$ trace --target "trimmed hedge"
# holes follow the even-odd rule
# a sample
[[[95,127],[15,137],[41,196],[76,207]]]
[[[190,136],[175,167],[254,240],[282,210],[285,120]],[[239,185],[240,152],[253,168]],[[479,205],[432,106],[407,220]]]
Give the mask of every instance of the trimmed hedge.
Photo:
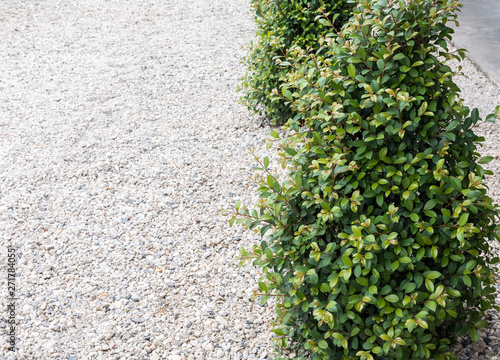
[[[476,342],[479,329],[488,325],[483,319],[485,311],[495,306],[494,287],[499,259],[491,253],[490,241],[500,240],[498,221],[499,209],[488,196],[483,176],[493,174],[480,166],[491,161],[490,157],[479,158],[478,147],[483,140],[471,128],[480,120],[477,108],[471,112],[462,104],[453,78],[456,74],[446,63],[450,58],[462,59],[464,53],[450,54],[446,41],[453,32],[446,23],[455,20],[458,2],[445,0],[359,1],[351,20],[338,34],[322,42],[324,58],[311,59],[311,55],[299,50],[295,70],[288,74],[283,93],[300,115],[287,123],[288,134],[280,141],[282,162],[287,168],[284,182],[270,171],[268,158],[259,161],[264,175],[259,181],[260,203],[254,212],[237,203],[235,216],[230,220],[261,232],[267,238],[250,250],[241,249],[242,261],[251,260],[265,275],[258,281],[264,304],[270,295],[277,296],[275,332],[280,345],[287,346],[287,338],[291,338],[316,359],[453,359],[449,348],[459,334],[469,334]],[[487,116],[487,120],[494,120],[500,111],[497,107],[496,114]]]
[[[249,54],[245,59],[248,69],[240,88],[243,92],[242,101],[251,111],[269,117],[273,124],[283,124],[294,115],[287,102],[277,99],[272,99],[270,95],[273,89],[279,89],[282,83],[282,77],[289,71],[289,67],[282,66],[276,63],[284,59],[288,50],[292,46],[298,46],[304,49],[311,48],[317,51],[318,39],[332,30],[330,21],[322,18],[318,21],[316,18],[323,13],[328,13],[331,19],[335,18],[335,25],[339,28],[348,20],[353,4],[348,4],[346,0],[327,1],[323,0],[253,0],[251,4],[257,26],[257,41],[250,43]]]

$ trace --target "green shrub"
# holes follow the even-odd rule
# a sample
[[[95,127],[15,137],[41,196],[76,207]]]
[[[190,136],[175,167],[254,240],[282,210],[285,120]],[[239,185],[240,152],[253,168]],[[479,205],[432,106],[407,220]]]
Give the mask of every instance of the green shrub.
[[[331,28],[329,22],[325,19],[316,22],[316,17],[321,14],[318,9],[330,14],[331,19],[337,14],[335,25],[339,27],[346,22],[350,14],[351,4],[347,4],[347,0],[336,0],[332,1],[318,0],[252,0],[252,6],[257,26],[257,39],[255,43],[250,43],[249,54],[245,59],[248,69],[241,88],[244,92],[242,99],[249,109],[260,114],[264,114],[271,119],[272,123],[284,124],[293,114],[286,101],[278,99],[272,100],[271,91],[281,85],[281,78],[290,69],[276,64],[277,59],[282,58],[293,44],[305,49],[309,47],[317,48],[318,38],[325,35]]]
[[[282,182],[269,168],[269,159],[258,160],[265,174],[259,181],[260,200],[257,211],[238,204],[231,225],[236,221],[267,236],[260,246],[241,250],[242,257],[261,268],[263,276],[258,282],[265,303],[270,295],[277,298],[275,330],[280,345],[287,346],[287,338],[291,338],[311,353],[313,359],[441,359],[456,358],[448,350],[458,334],[469,334],[476,342],[479,329],[488,324],[482,318],[484,312],[494,306],[494,286],[499,258],[492,253],[489,242],[499,240],[498,208],[487,195],[482,179],[492,173],[481,168],[491,157],[480,158],[477,149],[483,139],[474,134],[472,128],[480,119],[476,109],[471,112],[458,99],[459,88],[453,83],[454,72],[446,63],[449,58],[464,58],[461,50],[456,56],[448,51],[446,40],[451,38],[452,31],[445,23],[455,20],[458,1],[415,0],[395,1],[379,0],[358,4],[351,20],[338,35],[324,42],[327,53],[323,61],[314,62],[303,52],[283,91],[302,115],[298,121],[289,120],[287,136],[279,140],[286,179]],[[486,120],[494,120],[500,111],[488,116]]]

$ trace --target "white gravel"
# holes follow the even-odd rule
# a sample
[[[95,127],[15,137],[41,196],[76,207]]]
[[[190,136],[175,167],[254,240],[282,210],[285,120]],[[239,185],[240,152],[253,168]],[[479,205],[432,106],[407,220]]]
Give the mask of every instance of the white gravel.
[[[1,307],[5,310],[7,246],[15,246],[18,256],[16,354],[6,351],[7,312],[0,312],[0,359],[265,359],[273,356],[269,321],[274,313],[251,299],[257,271],[249,266],[237,269],[238,248],[255,242],[252,234],[227,227],[229,216],[219,213],[223,207],[231,207],[237,198],[250,205],[258,199],[249,179],[253,162],[249,148],[265,153],[264,142],[270,130],[238,104],[235,89],[246,68],[239,62],[246,51],[243,47],[253,36],[254,26],[248,13],[250,0],[107,0],[1,0],[0,5],[0,264]],[[466,63],[471,80],[460,82],[467,102],[480,107],[482,113],[500,103],[500,91]],[[490,167],[497,174],[488,180],[493,197],[500,202],[499,124],[486,124],[477,128],[488,138],[483,153],[496,156]],[[500,350],[500,317],[495,312],[489,340],[475,353],[488,359]],[[474,350],[465,338],[463,353]]]
[[[249,154],[250,147],[261,148],[270,129],[261,128],[258,119],[250,119],[245,108],[237,104],[236,87],[244,71],[242,46],[253,36],[253,25],[247,13],[248,0],[128,1],[31,1],[4,0],[0,1],[0,242],[2,310],[0,314],[0,358],[9,358],[5,336],[6,246],[12,243],[18,250],[17,359],[214,359],[263,358],[270,347],[270,335],[260,306],[250,301],[255,271],[248,266],[239,272],[235,259],[239,247],[252,241],[252,234],[240,234],[226,225],[230,217],[219,214],[222,207],[231,207],[237,197],[252,204],[256,196],[247,186],[253,160]]]

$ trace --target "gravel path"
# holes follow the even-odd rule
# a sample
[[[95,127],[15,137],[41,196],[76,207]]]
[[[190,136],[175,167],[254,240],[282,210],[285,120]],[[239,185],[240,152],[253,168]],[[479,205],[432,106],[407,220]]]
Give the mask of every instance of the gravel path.
[[[224,207],[231,207],[237,198],[248,204],[257,202],[249,177],[253,161],[248,149],[264,152],[264,140],[269,132],[237,102],[236,87],[245,70],[240,61],[245,51],[242,47],[254,36],[248,0],[126,0],[43,0],[4,0],[0,1],[0,267],[6,275],[7,245],[14,245],[20,259],[17,265],[17,354],[7,352],[7,312],[0,312],[0,359],[264,359],[273,356],[269,323],[273,311],[251,300],[257,271],[249,266],[237,269],[238,248],[254,241],[252,234],[227,227],[228,217],[219,212]],[[473,79],[461,83],[467,101],[482,108],[482,113],[500,103],[500,91],[486,82],[469,63],[465,70]],[[480,344],[469,345],[463,340],[462,358],[492,358],[500,352],[500,317],[492,312],[493,323]],[[488,140],[483,152],[496,158],[490,166],[497,175],[489,180],[493,198],[500,202],[499,124],[479,127]],[[6,309],[7,276],[1,275],[1,308]]]
[[[252,238],[227,227],[229,217],[220,215],[221,208],[232,204],[237,197],[252,203],[253,192],[246,188],[251,167],[250,147],[261,148],[269,130],[259,126],[237,102],[236,86],[245,69],[240,63],[244,45],[253,34],[253,24],[247,14],[248,0],[128,1],[30,1],[2,0],[0,7],[0,234],[2,275],[6,273],[7,244],[15,245],[21,258],[18,264],[18,359],[146,359],[179,359],[244,357],[265,357],[270,337],[259,305],[249,301],[254,271],[248,267],[239,271],[235,259],[239,246]],[[7,355],[5,334],[1,334],[1,356]],[[0,281],[3,297],[7,288],[4,275]],[[5,327],[3,309],[0,324]]]

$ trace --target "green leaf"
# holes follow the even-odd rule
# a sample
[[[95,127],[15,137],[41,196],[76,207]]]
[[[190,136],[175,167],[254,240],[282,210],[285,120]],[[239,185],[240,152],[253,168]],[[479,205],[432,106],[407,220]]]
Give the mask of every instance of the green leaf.
[[[267,260],[272,260],[273,258],[273,254],[272,250],[268,247],[264,250],[266,257],[269,259]]]
[[[478,121],[480,117],[479,116],[479,112],[477,108],[476,108],[471,111],[471,119],[473,123],[477,123],[477,121]]]
[[[271,224],[270,224],[263,226],[260,230],[261,236],[264,236],[267,231],[274,225]]]
[[[364,47],[360,46],[362,47],[359,47],[358,52],[357,50],[358,54],[362,60],[366,60],[366,52],[364,48]]]
[[[360,277],[361,275],[361,271],[362,271],[360,266],[358,265],[357,265],[354,270],[354,273],[355,277]]]
[[[344,339],[344,336],[341,334],[337,332],[336,332],[332,334],[332,337],[336,339],[340,340]]]
[[[417,253],[417,257],[416,255],[417,261],[420,261],[423,257],[425,254],[425,248],[420,248],[418,252]]]
[[[358,237],[359,237],[363,236],[361,234],[362,228],[358,226],[353,226],[351,227],[354,235]]]
[[[393,294],[386,296],[385,299],[386,300],[392,303],[398,302],[399,301],[399,297],[397,295]]]
[[[438,202],[434,199],[430,199],[425,205],[423,210],[425,211],[427,210],[431,210],[437,203]]]
[[[378,61],[377,59],[377,67],[380,69],[378,70],[383,70],[385,67],[385,63],[383,59],[379,59]]]
[[[332,311],[335,307],[337,304],[338,303],[334,301],[330,301],[327,306],[326,308],[328,311]]]
[[[295,176],[295,181],[297,185],[297,186],[302,187],[302,177],[298,172]]]
[[[267,156],[265,157],[263,162],[265,167],[267,168],[269,165],[269,159]]]
[[[435,259],[437,258],[438,254],[438,249],[434,246],[432,246],[431,251],[431,256]]]
[[[385,341],[391,341],[391,337],[390,336],[386,334],[382,334],[381,336],[380,334],[380,338]]]
[[[380,290],[381,295],[385,295],[389,294],[392,290],[391,286],[389,285],[387,285],[383,287],[381,291]]]
[[[321,202],[321,206],[324,210],[329,211],[330,211],[330,204],[327,202],[323,202],[325,201]]]
[[[358,277],[360,278],[356,278],[357,283],[363,286],[368,286],[369,284],[367,279],[362,277]]]
[[[318,342],[318,346],[322,349],[326,349],[328,348],[328,344],[325,340],[321,340]]]
[[[450,181],[453,188],[458,191],[461,192],[462,190],[462,186],[460,180],[455,177],[450,177]]]
[[[273,331],[276,335],[280,336],[284,336],[285,335],[283,331],[280,329],[273,329]]]
[[[406,257],[399,258],[399,262],[405,264],[411,263],[412,262],[411,259],[412,258],[410,258],[406,256]]]
[[[354,65],[353,64],[349,64],[348,67],[348,73],[350,77],[354,79],[356,75],[356,69]]]
[[[342,258],[342,262],[347,266],[350,267],[352,266],[352,262],[350,258],[348,256],[344,255]]]
[[[279,286],[281,283],[281,275],[278,273],[273,273],[273,278],[274,276],[277,285]]]
[[[270,175],[268,175],[266,180],[268,185],[272,188],[274,184],[274,180],[272,176]]]
[[[484,328],[488,327],[489,324],[488,321],[484,320],[479,320],[481,321],[476,322],[474,326],[477,328]]]
[[[436,308],[436,303],[434,301],[430,300],[426,302],[426,306],[431,310],[435,312],[437,307]]]
[[[437,271],[430,271],[426,276],[427,279],[433,280],[439,278],[441,275],[441,273]]]
[[[323,18],[319,18],[318,21],[320,24],[326,27],[331,27],[331,25],[327,19]]]
[[[459,222],[459,226],[464,226],[467,222],[469,217],[469,213],[463,213],[460,218]]]
[[[302,303],[301,307],[303,312],[307,312],[309,308],[309,303],[306,301]]]
[[[273,216],[269,215],[262,215],[260,218],[261,221],[266,221],[273,220],[274,218]]]
[[[446,223],[448,222],[451,216],[451,212],[447,209],[443,208],[442,207],[441,212],[443,215],[443,222]]]
[[[391,265],[391,269],[392,271],[396,271],[399,267],[400,264],[399,261],[395,260],[397,261],[394,261]]]
[[[485,156],[480,159],[478,163],[481,164],[487,164],[493,160],[493,157],[491,156]]]
[[[362,61],[362,60],[356,57],[351,57],[347,59],[347,62],[352,63],[361,63]]]
[[[383,298],[379,298],[377,302],[377,307],[380,309],[384,308],[386,303],[384,299]]]
[[[320,290],[325,293],[330,291],[330,286],[326,283],[322,283],[320,287]]]
[[[470,334],[471,336],[471,340],[474,342],[478,342],[479,338],[477,329],[470,327],[472,328],[469,328]]]
[[[434,284],[431,279],[426,278],[425,283],[426,288],[431,292],[434,292]]]
[[[428,329],[428,325],[426,321],[419,319],[418,320],[420,321],[417,321],[418,325],[425,329]]]

